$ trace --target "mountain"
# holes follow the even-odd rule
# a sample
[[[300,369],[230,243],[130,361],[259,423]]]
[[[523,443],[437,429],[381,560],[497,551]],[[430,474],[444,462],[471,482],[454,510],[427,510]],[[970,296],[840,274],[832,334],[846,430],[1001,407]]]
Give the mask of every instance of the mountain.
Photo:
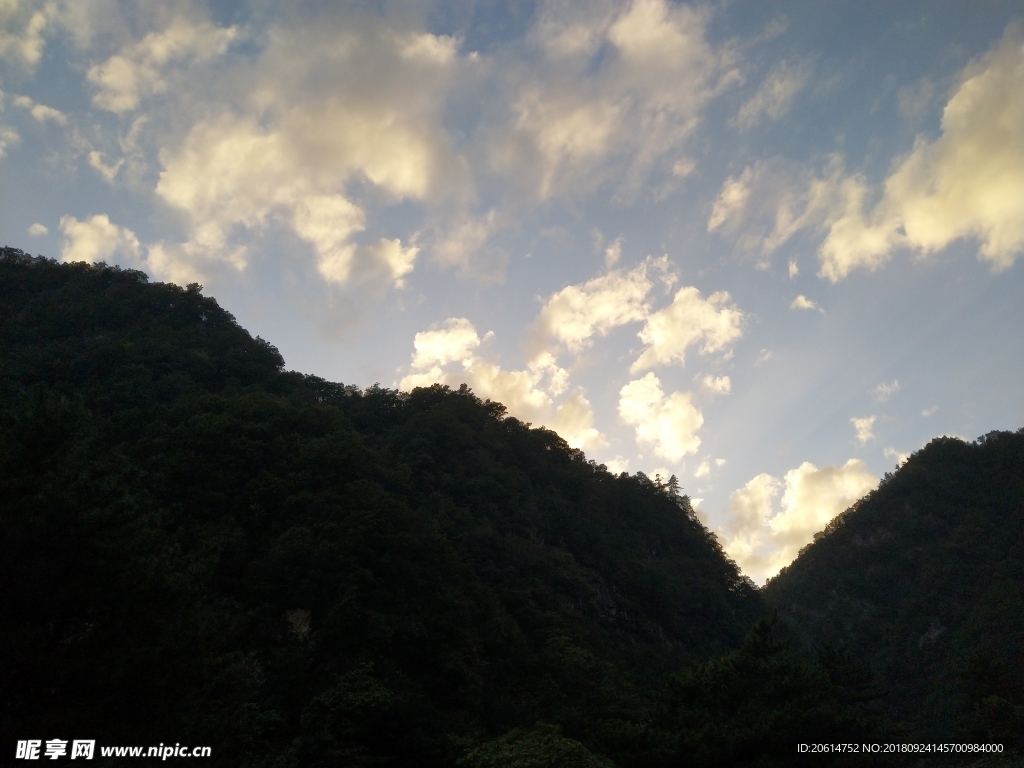
[[[364,390],[287,370],[275,347],[249,334],[197,285],[151,284],[143,273],[102,265],[62,264],[6,247],[0,251],[0,734],[7,750],[15,740],[94,739],[102,745],[205,745],[214,750],[206,765],[263,768],[347,766],[438,768],[640,768],[819,765],[821,755],[796,752],[797,743],[878,743],[902,733],[882,704],[906,679],[868,654],[871,638],[888,636],[881,606],[864,615],[863,642],[829,643],[830,592],[790,606],[785,587],[841,535],[842,520],[766,592],[804,636],[771,617],[764,598],[697,518],[675,481],[611,473],[550,432],[510,418],[502,405],[442,385],[400,393],[374,385]],[[1012,660],[1020,549],[1011,550],[1013,518],[994,529],[989,511],[1019,502],[1019,477],[1004,477],[1004,495],[973,482],[972,451],[1008,445],[1020,436],[995,436],[947,461],[970,516],[973,558],[964,565],[1001,578],[963,593],[960,604],[977,631],[972,648],[992,638],[991,666],[974,675],[983,725],[1018,705],[1015,691],[986,687]],[[939,612],[921,628],[927,653],[962,633],[956,617]],[[895,620],[911,623],[929,614],[931,593],[909,584]],[[940,488],[929,476],[904,481],[922,461],[916,457],[871,497],[886,497],[902,484]],[[829,765],[905,765],[901,755],[830,755]],[[872,564],[842,560],[853,584],[874,583]],[[1015,457],[987,463],[1012,476]],[[96,766],[124,763],[98,752]],[[973,757],[928,765],[975,763]]]
[[[449,765],[490,736],[543,722],[565,730],[561,742],[614,750],[649,718],[672,670],[735,647],[763,609],[757,590],[739,572],[673,485],[607,472],[552,433],[509,418],[502,405],[439,386],[402,394],[375,386],[364,391],[287,371],[273,346],[252,337],[197,286],[150,284],[142,273],[99,265],[57,263],[4,248],[0,262],[0,499],[0,653],[3,730],[20,738],[93,738],[113,744],[213,743],[230,764],[360,764]]]
[[[906,724],[907,733],[920,741],[963,741],[1021,748],[1024,720],[1024,432],[993,432],[972,443],[949,437],[935,439],[882,480],[880,487],[835,519],[793,563],[768,582],[762,593],[805,644],[828,643],[844,648],[887,684],[889,713]]]

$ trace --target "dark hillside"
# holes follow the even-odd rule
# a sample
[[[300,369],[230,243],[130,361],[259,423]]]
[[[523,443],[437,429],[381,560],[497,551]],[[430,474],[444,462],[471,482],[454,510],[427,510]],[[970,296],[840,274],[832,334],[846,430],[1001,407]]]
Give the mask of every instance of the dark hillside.
[[[387,766],[418,768],[646,768],[820,765],[820,756],[795,753],[797,743],[879,742],[898,736],[877,701],[880,692],[899,704],[932,707],[917,718],[955,716],[959,732],[987,737],[1020,718],[1020,563],[1021,435],[994,434],[975,446],[941,440],[923,451],[773,581],[767,593],[809,641],[842,640],[803,654],[784,640],[784,626],[764,619],[765,601],[697,519],[675,483],[607,472],[548,430],[530,428],[466,389],[364,390],[286,371],[276,348],[251,336],[199,288],[149,283],[144,274],[100,265],[64,264],[0,250],[0,740],[93,738],[101,745],[208,744],[215,752],[205,765],[266,767]],[[832,755],[830,766],[899,764],[878,756]],[[937,680],[941,695],[923,698],[915,680]],[[872,679],[861,657],[882,674]]]
[[[1024,431],[991,433],[971,444],[952,438],[938,438],[910,458],[895,474],[887,475],[878,489],[839,517],[763,590],[766,598],[808,644],[827,642],[841,645],[866,662],[889,687],[889,705],[919,739],[1000,743],[1021,748],[1024,720]]]
[[[375,387],[364,391],[285,371],[277,350],[247,333],[198,286],[150,285],[143,274],[99,265],[64,265],[4,248],[0,265],[0,731],[15,738],[96,738],[100,744],[215,744],[223,765],[446,765],[497,735],[512,734],[471,758],[485,765],[488,749],[532,749],[535,741],[554,754],[582,754],[580,765],[603,764],[591,751],[627,764],[647,764],[656,747],[669,677],[687,664],[735,648],[761,611],[761,598],[694,515],[686,497],[643,476],[614,476],[547,430],[530,428],[467,391],[436,387],[403,394]]]

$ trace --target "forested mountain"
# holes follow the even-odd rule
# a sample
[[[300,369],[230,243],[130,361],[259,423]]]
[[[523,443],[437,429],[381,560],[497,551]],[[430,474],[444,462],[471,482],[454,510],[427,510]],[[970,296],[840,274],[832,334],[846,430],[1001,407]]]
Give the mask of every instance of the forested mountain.
[[[142,273],[99,265],[61,264],[7,248],[0,252],[0,728],[8,751],[15,739],[88,738],[103,744],[210,744],[216,766],[540,766],[817,765],[821,759],[796,754],[797,742],[879,740],[895,733],[879,702],[886,683],[869,677],[853,655],[825,644],[809,655],[797,651],[766,613],[762,595],[725,555],[674,483],[607,472],[548,430],[531,428],[468,391],[436,387],[401,393],[374,386],[364,390],[285,370],[276,348],[250,335],[196,285],[150,284]],[[1007,605],[1006,590],[992,593],[992,623]],[[835,756],[829,764],[875,764],[876,758]],[[787,578],[805,567],[799,563],[771,589],[776,601]],[[906,468],[875,495],[898,486]]]
[[[970,444],[950,437],[935,439],[882,481],[880,487],[835,519],[797,559],[767,584],[762,593],[806,644],[833,642],[866,662],[888,689],[888,709],[919,739],[1003,743],[1021,748],[1024,729],[1024,432],[994,432]]]

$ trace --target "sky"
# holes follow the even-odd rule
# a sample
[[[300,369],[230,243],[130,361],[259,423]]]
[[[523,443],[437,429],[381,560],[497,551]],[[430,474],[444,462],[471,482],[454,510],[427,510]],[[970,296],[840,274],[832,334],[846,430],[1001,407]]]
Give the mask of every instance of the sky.
[[[541,2],[293,3],[0,0],[0,243],[64,261],[105,262],[145,271],[154,281],[197,282],[246,328],[278,346],[289,368],[347,384],[407,390],[440,382],[505,404],[511,416],[550,429],[612,471],[676,477],[701,518],[748,575],[760,584],[787,564],[830,521],[935,436],[975,437],[1024,426],[1024,12],[1020,2]]]

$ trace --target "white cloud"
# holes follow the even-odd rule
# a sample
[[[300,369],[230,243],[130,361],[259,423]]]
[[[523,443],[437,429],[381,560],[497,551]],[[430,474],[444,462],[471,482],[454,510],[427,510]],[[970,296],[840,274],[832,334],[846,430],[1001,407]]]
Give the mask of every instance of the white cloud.
[[[140,252],[139,242],[136,236],[130,229],[113,224],[105,213],[80,221],[73,216],[65,215],[60,220],[60,229],[64,236],[61,251],[61,260],[65,262],[77,262],[82,261],[92,263],[117,259],[123,262],[134,263],[139,260]]]
[[[727,463],[726,459],[722,458],[716,458],[715,461],[716,466],[720,467],[725,465]]]
[[[592,449],[606,445],[606,439],[593,425],[593,409],[581,389],[576,388],[556,403],[555,399],[568,390],[568,373],[556,365],[550,355],[537,359],[525,370],[505,370],[495,363],[476,357],[481,341],[473,325],[464,318],[451,318],[443,327],[419,333],[415,337],[411,371],[398,385],[403,390],[439,383],[454,387],[467,383],[479,397],[498,401],[505,405],[509,414],[521,420],[553,429],[573,447]]]
[[[830,465],[820,469],[807,461],[786,473],[783,481],[767,474],[760,474],[731,494],[725,524],[718,534],[725,540],[725,549],[749,576],[762,583],[794,559],[802,546],[810,543],[815,533],[823,529],[833,518],[875,487],[877,480],[860,460],[851,459],[842,465]],[[775,500],[782,491],[781,506],[776,508]]]
[[[613,459],[603,462],[609,471],[613,474],[617,475],[628,471],[629,464],[629,460],[624,458],[619,454]]]
[[[179,15],[173,18],[166,28],[158,32],[153,32],[125,47],[121,52],[90,68],[87,74],[88,80],[98,89],[92,100],[100,108],[120,114],[136,110],[144,98],[166,91],[168,71],[175,64],[207,61],[223,54],[237,34],[237,29],[218,27],[206,20],[195,21]]]
[[[452,318],[446,321],[444,327],[417,333],[414,339],[414,352],[411,367],[417,370],[428,369],[436,365],[443,366],[454,361],[471,361],[480,344],[480,340],[472,323],[467,318]]]
[[[414,237],[378,236],[366,244],[359,237],[377,210],[407,200],[438,206],[435,219],[454,206],[448,220],[464,222],[461,229],[439,224],[432,229],[447,234],[427,244],[441,263],[469,265],[495,225],[493,214],[466,224],[467,163],[452,152],[442,121],[444,97],[459,59],[455,39],[403,32],[367,16],[338,33],[336,24],[292,28],[280,24],[252,57],[218,78],[216,68],[204,103],[201,89],[186,106],[197,114],[184,138],[165,142],[156,192],[160,199],[188,215],[188,248],[165,249],[163,255],[188,253],[194,263],[225,261],[244,269],[251,237],[271,227],[288,229],[311,245],[321,277],[336,284],[385,279],[400,285],[423,250]],[[225,31],[205,26],[193,49],[177,47],[185,22],[176,22],[164,33],[173,38],[163,56],[213,56],[230,42]],[[129,109],[135,102],[132,89],[101,91],[116,109]],[[151,51],[157,43],[150,36],[131,49]]]
[[[727,350],[742,334],[744,315],[735,304],[731,304],[729,293],[722,291],[713,293],[705,301],[697,288],[688,285],[676,293],[671,305],[650,315],[638,336],[647,347],[630,368],[633,373],[652,367],[677,362],[684,365],[687,348],[699,344],[699,353],[704,355]]]
[[[694,473],[694,478],[702,478],[708,476],[710,473],[710,465],[709,461],[705,459],[706,460],[701,461]]]
[[[823,311],[816,302],[807,298],[803,295],[799,295],[790,303],[790,308],[794,310],[803,310],[807,309],[814,310],[824,313],[824,309]]]
[[[0,159],[6,157],[8,147],[20,141],[20,136],[13,128],[0,124]]]
[[[742,128],[749,129],[755,126],[765,117],[777,121],[789,111],[795,98],[805,87],[810,79],[811,67],[809,62],[782,62],[767,76],[756,94],[741,106],[736,119],[737,124]]]
[[[43,33],[54,16],[55,10],[53,4],[46,4],[41,9],[37,3],[22,3],[15,0],[4,0],[0,5],[0,61],[16,63],[32,71],[41,59],[45,44]]]
[[[605,263],[606,269],[611,269],[619,260],[621,256],[621,249],[623,238],[620,236],[613,241],[605,250]]]
[[[750,237],[768,254],[802,229],[811,228],[825,232],[818,254],[821,265],[819,276],[836,283],[858,269],[873,271],[885,264],[899,247],[924,255],[938,251],[964,237],[979,241],[978,257],[997,271],[1007,268],[1024,252],[1024,100],[1024,48],[1019,27],[1011,26],[999,45],[961,72],[960,83],[944,107],[940,135],[933,139],[919,134],[911,151],[897,161],[879,192],[862,174],[846,172],[841,156],[833,154],[821,174],[801,172],[780,162],[757,163],[727,181],[709,220],[709,231],[728,223],[734,228],[754,216],[764,216],[771,209],[770,231],[766,236]]]
[[[883,455],[891,459],[896,459],[897,465],[901,465],[907,461],[910,455],[909,453],[899,451],[890,447],[886,447],[883,452]]]
[[[89,165],[97,171],[109,182],[113,182],[118,172],[124,163],[123,159],[116,162],[118,163],[110,164],[105,162],[103,153],[93,150],[88,153],[87,157]]]
[[[751,189],[756,172],[752,166],[745,169],[739,176],[729,177],[723,185],[722,189],[713,207],[708,221],[707,230],[711,232],[717,230],[730,222],[742,217],[751,194]]]
[[[996,271],[1008,268],[1024,251],[1024,99],[1024,46],[1019,25],[1011,25],[998,46],[963,70],[959,83],[945,105],[938,137],[917,136],[912,149],[895,163],[879,191],[863,174],[847,172],[842,156],[833,154],[819,173],[779,159],[757,162],[726,180],[708,221],[708,231],[744,231],[739,244],[770,254],[802,229],[812,229],[825,234],[817,253],[821,266],[818,275],[834,283],[858,269],[873,271],[882,266],[902,247],[923,256],[941,250],[959,239],[972,238],[979,243],[978,257]]]
[[[731,393],[731,381],[729,376],[713,376],[710,374],[705,374],[698,378],[702,388],[711,395],[722,395]]]
[[[29,235],[34,236],[42,236],[48,234],[48,228],[44,225],[38,222],[32,224],[27,231]]]
[[[670,281],[672,277],[667,257],[656,259],[649,258],[631,271],[614,270],[579,285],[570,285],[553,294],[547,301],[539,314],[535,324],[535,333],[542,339],[552,339],[573,354],[588,348],[594,335],[604,336],[615,328],[628,323],[642,321],[648,317],[650,310],[647,297],[652,288],[651,272],[660,272]]]
[[[578,9],[549,4],[541,12],[533,34],[542,51],[536,66],[511,68],[512,131],[502,125],[494,132],[501,138],[489,148],[494,166],[520,180],[542,200],[561,193],[585,194],[609,183],[624,197],[634,196],[656,167],[686,176],[687,160],[679,165],[680,149],[700,121],[703,108],[719,91],[738,80],[732,45],[714,46],[706,40],[710,13],[704,9],[657,0],[637,0],[627,5],[581,5]]]
[[[791,280],[798,276],[799,272],[798,262],[794,259],[790,259],[788,266],[788,275]]]
[[[488,252],[488,242],[500,228],[496,209],[492,209],[481,216],[466,216],[460,219],[453,218],[454,223],[449,225],[447,230],[437,237],[431,251],[438,263],[445,266],[457,266],[461,273],[484,279],[500,276],[504,264],[495,264],[494,251]]]
[[[62,112],[52,107],[37,103],[27,96],[20,95],[15,97],[12,101],[14,105],[27,110],[36,121],[40,123],[51,121],[62,125],[66,125],[68,121],[67,116]]]
[[[936,404],[932,406],[923,410],[921,414],[922,417],[927,418],[933,415],[940,409]]]
[[[888,383],[884,382],[881,383],[872,390],[875,397],[879,402],[885,402],[901,388],[898,380],[894,380]]]
[[[873,415],[868,417],[858,418],[851,418],[850,422],[854,427],[856,432],[856,436],[861,445],[865,445],[870,440],[874,438],[873,427],[877,417]]]
[[[674,463],[686,455],[696,452],[701,442],[697,434],[703,424],[703,414],[693,405],[690,392],[675,392],[668,396],[662,391],[660,381],[652,371],[640,379],[629,382],[620,391],[618,410],[623,421],[634,428],[638,444],[645,448],[650,448],[657,456]]]

